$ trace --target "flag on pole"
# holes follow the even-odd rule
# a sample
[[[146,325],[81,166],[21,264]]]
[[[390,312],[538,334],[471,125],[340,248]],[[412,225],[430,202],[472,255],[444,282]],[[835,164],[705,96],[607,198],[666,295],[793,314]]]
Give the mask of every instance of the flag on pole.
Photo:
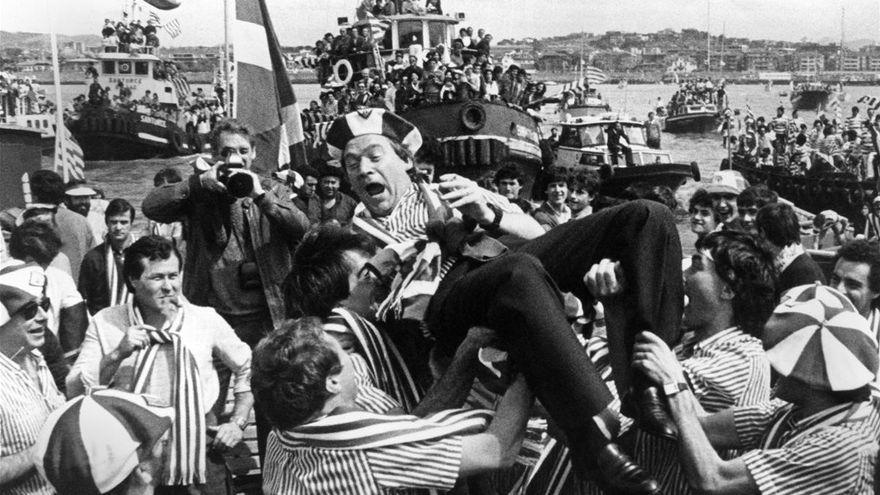
[[[591,85],[599,84],[604,82],[607,80],[607,76],[605,72],[598,68],[594,66],[587,66],[586,69],[586,76],[588,84]]]
[[[66,181],[75,180],[85,180],[83,150],[67,128],[64,123],[56,131],[56,142],[54,167],[57,172],[60,168],[63,172],[62,175]]]
[[[161,20],[158,14],[154,11],[150,11],[149,17],[148,21],[149,19],[157,24],[161,25]]]
[[[255,134],[257,156],[254,165],[254,169],[265,172],[274,171],[287,163],[296,168],[307,163],[304,134],[298,104],[287,74],[282,53],[270,19],[265,0],[236,0],[235,5],[236,10],[233,31],[237,85],[235,93],[235,108],[237,119],[251,127]]]
[[[181,25],[179,19],[175,18],[170,21],[165,23],[163,26],[164,29],[171,37],[173,39],[179,36],[182,32]]]

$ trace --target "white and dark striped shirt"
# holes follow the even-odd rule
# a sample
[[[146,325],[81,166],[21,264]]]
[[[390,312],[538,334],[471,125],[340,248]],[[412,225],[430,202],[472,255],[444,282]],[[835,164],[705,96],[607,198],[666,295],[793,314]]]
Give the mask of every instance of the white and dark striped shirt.
[[[734,409],[734,419],[737,433],[744,447],[751,450],[740,457],[762,494],[796,495],[847,494],[873,494],[874,473],[880,435],[880,411],[876,397],[866,402],[841,404],[804,418],[798,418],[798,406],[780,401],[775,401]]]
[[[58,390],[42,356],[38,351],[34,349],[28,357],[36,367],[39,383],[38,388],[26,371],[5,355],[0,354],[0,418],[0,458],[17,454],[32,446],[49,414],[64,403],[64,399]],[[52,494],[56,492],[48,482],[35,471],[11,483],[3,485],[1,492],[8,495]]]

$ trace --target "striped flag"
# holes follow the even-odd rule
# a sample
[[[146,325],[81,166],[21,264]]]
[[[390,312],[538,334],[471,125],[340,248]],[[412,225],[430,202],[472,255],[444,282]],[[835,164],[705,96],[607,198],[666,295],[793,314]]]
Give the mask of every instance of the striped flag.
[[[856,102],[865,104],[870,107],[876,111],[876,110],[880,109],[880,98],[865,95],[858,98]]]
[[[607,76],[605,72],[598,68],[594,66],[587,66],[586,69],[586,78],[589,85],[593,85],[602,83],[607,80]]]
[[[190,87],[188,82],[186,78],[178,75],[171,78],[171,81],[175,88],[176,89],[178,98],[182,96],[187,99],[190,95]]]
[[[175,18],[170,21],[164,24],[163,27],[164,29],[171,37],[173,39],[179,36],[182,32],[181,25],[179,19]]]
[[[377,18],[372,13],[368,12],[366,18],[356,24],[356,28],[359,29],[364,26],[369,26],[373,41],[377,43],[383,40],[385,36],[386,30],[390,28],[390,23],[389,21]]]
[[[154,11],[150,11],[149,18],[149,20],[161,25],[161,20],[158,14]]]
[[[83,150],[67,128],[65,124],[62,124],[56,133],[56,142],[54,167],[56,171],[61,169],[66,180],[85,180]]]
[[[284,58],[269,16],[265,0],[236,0],[236,18],[233,28],[237,80],[236,97],[236,115],[238,119],[251,127],[255,134],[257,153],[254,165],[256,170],[266,172],[278,170],[286,164],[296,167],[305,165],[307,161],[302,124],[296,98],[285,69]]]

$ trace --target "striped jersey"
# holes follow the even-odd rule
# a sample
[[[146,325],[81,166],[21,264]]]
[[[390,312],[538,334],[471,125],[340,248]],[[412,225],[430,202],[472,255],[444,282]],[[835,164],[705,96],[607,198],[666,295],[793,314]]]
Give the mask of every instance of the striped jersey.
[[[800,419],[797,406],[780,401],[775,401],[734,409],[734,421],[738,435],[744,447],[751,450],[740,457],[757,485],[761,493],[786,495],[855,494],[873,494],[874,473],[880,435],[880,404],[875,397],[868,401],[856,403],[844,403]]]
[[[847,131],[853,130],[858,133],[862,126],[862,120],[858,115],[854,117],[848,117],[844,122],[844,130]]]
[[[772,130],[775,134],[787,134],[789,127],[789,122],[788,118],[784,117],[776,117],[770,122],[770,126]]]
[[[39,383],[39,389],[26,371],[4,354],[0,354],[0,432],[0,457],[5,457],[20,453],[34,444],[41,429],[49,414],[64,403],[64,398],[58,390],[43,358],[39,351],[35,350],[27,357],[36,367]],[[55,494],[52,486],[33,469],[30,473],[11,483],[5,484],[0,492],[10,495],[41,494]]]

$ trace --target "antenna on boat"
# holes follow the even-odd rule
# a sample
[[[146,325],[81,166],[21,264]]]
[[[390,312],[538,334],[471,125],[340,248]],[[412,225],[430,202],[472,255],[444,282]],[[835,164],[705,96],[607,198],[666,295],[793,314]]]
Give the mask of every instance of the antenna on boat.
[[[710,27],[711,0],[707,0],[707,73],[710,72],[711,62],[711,37],[709,29]]]
[[[46,0],[47,16],[50,32],[51,53],[53,72],[53,80],[55,92],[55,125],[54,170],[57,171],[60,165],[62,168],[62,177],[65,184],[69,181],[69,174],[67,165],[63,161],[63,153],[61,153],[65,134],[63,115],[63,104],[60,83],[60,67],[58,53],[57,37],[54,14],[50,4],[50,0]]]

